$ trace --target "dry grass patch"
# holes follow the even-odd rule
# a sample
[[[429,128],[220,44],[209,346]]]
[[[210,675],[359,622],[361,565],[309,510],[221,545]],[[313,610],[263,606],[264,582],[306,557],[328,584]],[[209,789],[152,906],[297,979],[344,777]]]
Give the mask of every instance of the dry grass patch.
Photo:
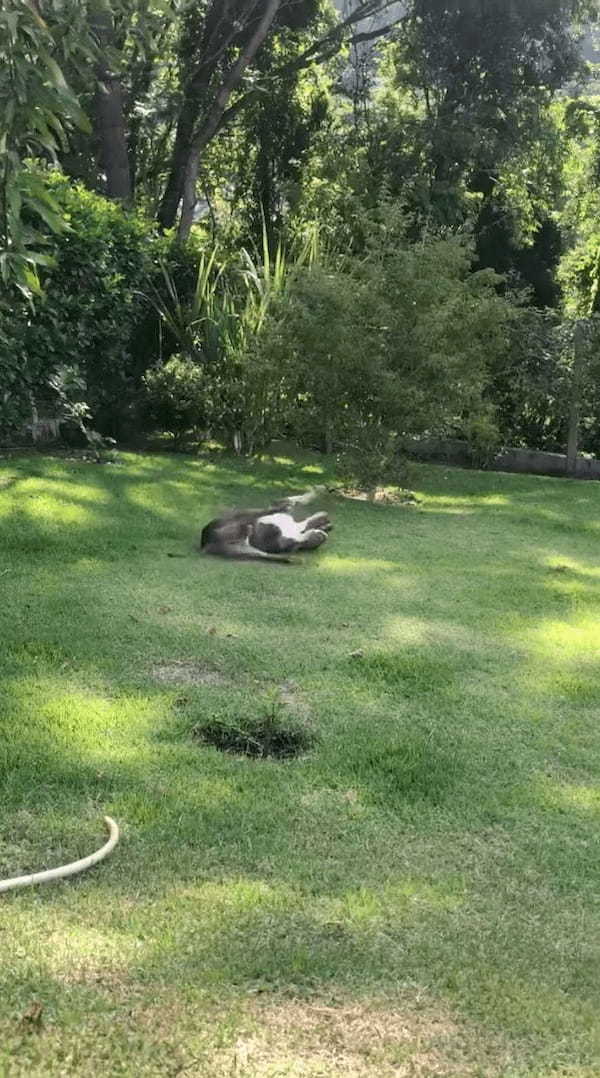
[[[439,1009],[409,1003],[399,1008],[380,1003],[329,1005],[299,1001],[256,1002],[247,1013],[253,1027],[237,1038],[233,1046],[220,1054],[211,1075],[242,1075],[247,1078],[382,1078],[468,1078],[472,1075],[500,1078],[509,1062],[508,1055],[499,1043],[484,1042],[479,1033],[463,1026]]]
[[[297,683],[292,680],[288,680],[279,686],[279,696],[282,704],[298,717],[307,720],[311,717],[311,709],[305,697],[301,692]]]
[[[165,684],[184,685],[202,685],[212,687],[225,687],[232,684],[231,680],[219,671],[197,662],[185,660],[173,660],[156,664],[152,668],[152,674],[153,678]]]

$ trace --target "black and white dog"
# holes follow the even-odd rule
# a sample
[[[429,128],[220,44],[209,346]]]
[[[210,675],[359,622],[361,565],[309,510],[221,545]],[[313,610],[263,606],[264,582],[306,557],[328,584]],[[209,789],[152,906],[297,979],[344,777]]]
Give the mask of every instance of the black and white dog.
[[[323,543],[332,527],[328,515],[323,511],[297,522],[292,513],[296,507],[310,504],[325,488],[315,488],[303,495],[287,497],[262,510],[235,510],[211,521],[202,531],[199,545],[202,552],[231,558],[256,559],[289,562],[287,555],[300,551],[315,549]]]

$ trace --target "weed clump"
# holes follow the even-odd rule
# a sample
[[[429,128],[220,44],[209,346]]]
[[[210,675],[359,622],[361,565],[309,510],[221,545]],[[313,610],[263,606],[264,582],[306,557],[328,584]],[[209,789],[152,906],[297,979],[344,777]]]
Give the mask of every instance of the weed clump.
[[[316,741],[315,733],[306,722],[273,705],[259,715],[231,716],[213,716],[195,725],[192,732],[195,738],[222,751],[254,758],[270,758],[287,759],[296,757],[309,750]]]

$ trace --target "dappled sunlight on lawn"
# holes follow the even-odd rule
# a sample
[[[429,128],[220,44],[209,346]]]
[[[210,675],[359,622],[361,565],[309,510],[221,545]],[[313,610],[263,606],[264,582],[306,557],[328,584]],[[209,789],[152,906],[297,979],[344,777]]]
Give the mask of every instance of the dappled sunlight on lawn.
[[[357,926],[385,921],[389,918],[395,918],[413,908],[425,907],[436,910],[455,910],[465,902],[464,889],[455,877],[433,881],[408,875],[404,879],[399,875],[392,882],[383,870],[381,886],[376,889],[359,888],[349,891],[341,896],[329,899],[323,908],[328,916],[338,916],[346,918]]]
[[[319,568],[336,575],[360,575],[364,576],[373,571],[398,570],[398,562],[376,558],[358,556],[354,557],[345,557],[335,553],[324,553],[319,558]]]
[[[424,508],[444,508],[448,511],[452,509],[472,509],[482,507],[492,507],[490,508],[511,506],[513,503],[512,499],[504,495],[471,495],[467,497],[442,495],[435,495],[428,493],[424,504]]]
[[[62,926],[53,919],[48,926],[49,932],[48,945],[44,956],[47,973],[63,984],[114,982],[115,978],[130,981],[129,972],[139,959],[143,951],[143,941],[133,932],[127,931],[124,925],[120,930],[111,925],[112,918],[107,917],[104,924],[92,924],[72,917],[66,919]]]
[[[476,648],[482,645],[481,634],[464,626],[458,621],[444,621],[435,619],[396,616],[387,620],[379,635],[379,643],[383,645],[388,644],[390,648],[404,644],[442,645],[462,649]]]
[[[534,796],[538,801],[542,808],[562,812],[571,812],[600,816],[600,788],[596,785],[589,785],[563,780],[553,779],[547,775],[539,778],[534,787]]]
[[[474,515],[476,511],[474,506],[467,502],[463,503],[458,500],[455,502],[449,502],[445,499],[433,500],[428,500],[419,510],[426,514],[436,513],[443,515],[464,517]]]
[[[570,660],[579,661],[596,657],[600,663],[600,620],[596,617],[585,613],[578,616],[575,611],[560,620],[548,617],[540,619],[536,624],[524,626],[522,630],[526,633],[530,650],[534,655],[557,664]]]
[[[558,575],[550,582],[568,585],[575,582],[573,578],[582,577],[596,579],[600,582],[600,566],[586,565],[581,562],[567,556],[548,555],[543,559],[543,563],[550,570]],[[564,574],[565,578],[564,582],[560,579],[558,574]]]

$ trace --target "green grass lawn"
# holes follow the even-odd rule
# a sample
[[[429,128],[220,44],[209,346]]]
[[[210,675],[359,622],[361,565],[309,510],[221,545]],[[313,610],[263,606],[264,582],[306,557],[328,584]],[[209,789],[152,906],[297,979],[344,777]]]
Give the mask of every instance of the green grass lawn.
[[[336,527],[326,548],[291,567],[166,556],[187,551],[197,527],[226,504],[262,504],[275,491],[300,490],[321,478],[319,459],[270,458],[258,463],[126,455],[114,466],[38,457],[0,460],[0,877],[53,866],[90,852],[104,841],[103,813],[114,815],[122,829],[121,843],[107,862],[74,880],[0,897],[0,1075],[405,1076],[597,1077],[600,1067],[600,489],[599,485],[415,466],[410,484],[422,501],[416,509],[328,497]],[[311,751],[291,761],[259,760],[222,753],[191,736],[202,720],[245,721],[269,712],[282,685],[280,711],[310,722],[319,739]]]

